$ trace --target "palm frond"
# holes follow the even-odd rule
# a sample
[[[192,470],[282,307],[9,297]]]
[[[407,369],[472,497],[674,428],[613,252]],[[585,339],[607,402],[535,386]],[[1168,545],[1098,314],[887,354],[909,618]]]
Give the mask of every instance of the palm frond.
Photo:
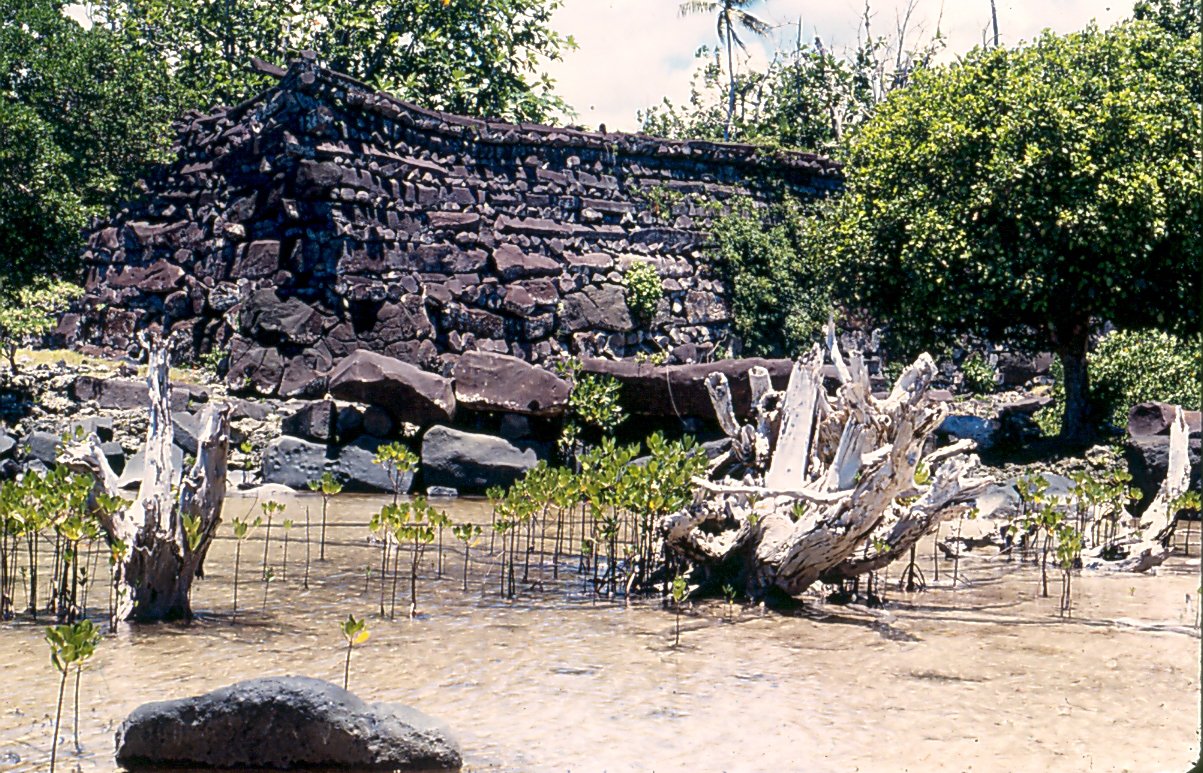
[[[680,17],[684,17],[692,15],[713,13],[718,7],[718,0],[686,0],[680,4],[678,12]]]
[[[734,9],[733,12],[738,23],[747,30],[758,36],[766,36],[772,29],[771,25],[759,18],[745,11],[738,9]]]

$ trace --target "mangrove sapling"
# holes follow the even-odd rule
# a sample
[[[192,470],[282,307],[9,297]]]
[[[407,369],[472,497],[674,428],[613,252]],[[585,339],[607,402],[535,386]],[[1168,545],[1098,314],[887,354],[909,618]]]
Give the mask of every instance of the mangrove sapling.
[[[394,533],[398,543],[409,540],[412,544],[410,575],[411,601],[409,616],[412,620],[417,614],[416,591],[420,559],[425,549],[435,538],[435,527],[431,518],[437,518],[437,511],[429,505],[424,497],[417,497],[404,507],[401,514],[402,520]]]
[[[406,476],[414,472],[417,468],[419,460],[418,456],[399,442],[393,442],[379,447],[372,462],[383,467],[389,480],[393,493],[393,504],[397,505],[402,490],[405,486]]]
[[[285,509],[284,505],[275,501],[268,501],[260,503],[261,510],[266,521],[265,542],[263,554],[262,569],[262,574],[266,578],[269,569],[268,564],[271,535],[271,529],[275,513],[282,513]]]
[[[367,628],[365,619],[356,619],[353,615],[349,615],[347,620],[340,624],[340,630],[347,643],[347,649],[344,670],[344,690],[349,689],[349,670],[352,652],[355,645],[365,643],[370,636],[370,632]]]
[[[281,578],[282,582],[287,580],[289,539],[291,530],[294,526],[294,521],[290,519],[284,519],[281,525],[284,532],[283,555]]]
[[[736,590],[730,583],[726,583],[722,586],[721,591],[726,601],[727,613],[728,617],[732,616],[734,602],[736,597]]]
[[[322,499],[322,505],[321,526],[319,548],[319,561],[325,561],[325,546],[328,506],[330,499],[342,491],[343,485],[329,472],[324,472],[321,478],[309,482],[309,489],[320,495]]]
[[[673,580],[671,592],[675,608],[675,630],[674,647],[679,646],[680,638],[680,622],[682,605],[686,595],[686,583],[683,575],[677,574]]]
[[[957,527],[954,539],[955,549],[953,560],[954,565],[953,572],[952,586],[955,590],[957,586],[959,577],[959,560],[961,556],[962,548],[961,536],[963,523],[966,518],[972,520],[976,519],[979,512],[977,508],[973,507],[966,512],[962,511],[958,517],[957,523]]]
[[[233,531],[236,542],[235,567],[233,589],[233,617],[236,621],[237,613],[241,545],[249,536],[251,532],[261,524],[261,518],[257,517],[254,522],[249,522],[245,519],[233,518]]]
[[[1062,584],[1060,604],[1060,613],[1062,617],[1072,617],[1072,591],[1071,586],[1072,572],[1080,564],[1080,557],[1083,546],[1083,532],[1066,522],[1062,522],[1057,525],[1055,556],[1062,573]]]
[[[489,555],[495,554],[495,538],[498,532],[495,528],[491,528],[496,524],[499,503],[505,498],[505,490],[499,486],[493,486],[486,489],[485,493],[491,507],[490,524],[491,529]]]
[[[469,523],[461,523],[452,525],[452,532],[454,537],[464,544],[464,556],[462,582],[462,588],[465,593],[468,589],[469,555],[471,546],[482,533],[480,525]]]
[[[310,526],[310,508],[306,505],[305,536],[305,565],[303,579],[303,589],[308,590],[309,586],[309,576],[311,551]]]
[[[436,579],[442,579],[443,565],[443,531],[444,527],[452,524],[450,517],[443,511],[436,508],[429,508],[427,515],[431,524],[436,530],[437,557],[436,560]]]
[[[371,519],[369,527],[372,532],[379,535],[381,546],[380,585],[379,613],[382,619],[385,615],[385,600],[388,560],[393,532],[400,521],[400,505],[394,503],[383,507]],[[396,591],[396,573],[394,570],[393,593],[394,600]]]
[[[261,608],[261,614],[265,614],[267,605],[269,588],[275,577],[274,568],[269,566],[263,574],[263,578],[264,590]]]
[[[76,672],[75,697],[75,744],[78,752],[80,748],[78,733],[79,693],[79,676],[84,662],[93,655],[101,634],[89,620],[85,619],[74,623],[58,625],[46,629],[46,640],[51,648],[51,663],[61,675],[60,686],[55,716],[50,767],[51,773],[55,770],[61,721],[61,712],[69,670],[74,664]]]

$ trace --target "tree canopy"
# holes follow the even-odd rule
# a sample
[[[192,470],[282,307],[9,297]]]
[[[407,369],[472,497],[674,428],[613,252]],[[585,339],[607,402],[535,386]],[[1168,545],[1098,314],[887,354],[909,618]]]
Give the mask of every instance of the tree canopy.
[[[553,84],[542,65],[575,45],[571,37],[556,32],[549,23],[561,0],[305,0],[225,0],[203,4],[194,0],[111,0],[96,6],[96,22],[117,29],[131,50],[145,51],[173,64],[173,77],[187,104],[199,108],[242,101],[271,84],[269,78],[249,69],[251,56],[282,65],[304,50],[314,50],[322,64],[361,80],[376,88],[432,108],[470,115],[538,122],[568,108],[553,92]]]
[[[1013,49],[976,50],[957,63],[918,73],[908,88],[893,92],[847,146],[847,191],[823,223],[823,243],[855,278],[847,297],[888,319],[894,338],[913,347],[939,344],[962,332],[1050,347],[1060,355],[1066,368],[1065,436],[1081,438],[1087,420],[1085,357],[1092,324],[1105,319],[1128,328],[1154,326],[1186,332],[1197,330],[1201,240],[1200,236],[1199,103],[1202,95],[1199,37],[1182,39],[1151,23],[1129,22],[1104,31],[1094,27],[1064,36],[1047,32],[1030,44]]]
[[[89,218],[126,195],[147,164],[163,157],[169,121],[179,107],[171,98],[165,67],[123,47],[112,31],[99,27],[85,28],[62,12],[66,4],[57,0],[0,0],[0,257],[4,262],[0,277],[25,281],[37,273],[56,272],[73,262],[81,230]]]

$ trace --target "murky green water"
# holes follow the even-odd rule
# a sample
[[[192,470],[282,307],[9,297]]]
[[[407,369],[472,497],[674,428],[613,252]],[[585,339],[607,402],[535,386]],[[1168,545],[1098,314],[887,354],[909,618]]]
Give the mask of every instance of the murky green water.
[[[468,769],[519,771],[1182,771],[1198,756],[1199,640],[1192,631],[1199,559],[1178,557],[1157,576],[1083,577],[1075,580],[1076,619],[1058,620],[1057,598],[1037,599],[1037,571],[1001,561],[963,560],[960,568],[970,585],[908,596],[895,592],[886,612],[842,608],[811,602],[795,614],[770,614],[711,603],[685,615],[681,647],[672,648],[673,616],[654,602],[626,605],[592,600],[570,570],[509,602],[498,597],[498,566],[487,556],[488,534],[473,555],[468,593],[461,589],[462,556],[448,532],[445,579],[434,578],[433,552],[424,563],[419,593],[420,618],[407,620],[404,577],[399,587],[396,621],[379,619],[378,549],[368,543],[367,521],[382,500],[341,497],[332,505],[326,562],[311,564],[309,590],[301,589],[305,546],[293,529],[285,580],[278,516],[269,561],[278,579],[266,587],[260,580],[264,529],[243,547],[238,621],[231,620],[233,541],[223,538],[211,551],[207,577],[194,588],[195,623],[127,629],[105,640],[84,674],[80,739],[84,753],[76,755],[69,737],[60,750],[61,770],[112,771],[113,731],[128,712],[145,701],[197,694],[251,676],[298,673],[340,682],[345,649],[337,625],[350,613],[368,617],[372,638],[353,657],[350,687],[366,699],[409,703],[447,722],[461,738]],[[0,628],[0,771],[43,770],[47,765],[57,682],[39,626],[17,622]],[[320,498],[296,497],[285,516],[302,523],[309,506],[316,538]],[[453,517],[488,522],[487,505],[461,500],[451,508]],[[226,518],[246,512],[250,500],[233,500]],[[374,567],[365,593],[365,567]]]

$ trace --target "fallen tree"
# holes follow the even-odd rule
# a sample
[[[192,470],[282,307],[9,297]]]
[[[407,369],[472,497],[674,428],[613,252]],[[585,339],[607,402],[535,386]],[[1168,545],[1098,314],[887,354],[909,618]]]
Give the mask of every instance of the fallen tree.
[[[937,367],[929,355],[921,355],[899,378],[887,397],[874,397],[862,356],[854,351],[845,362],[832,331],[828,332],[827,351],[841,386],[830,396],[823,386],[824,351],[818,346],[795,364],[785,393],[773,392],[766,373],[750,372],[753,404],[750,423],[737,422],[725,377],[715,373],[707,383],[720,424],[732,440],[732,449],[711,466],[713,479],[695,479],[700,494],[689,508],[662,519],[660,528],[668,549],[706,572],[736,577],[748,594],[756,598],[774,590],[797,596],[817,581],[836,582],[876,570],[904,554],[941,521],[968,506],[990,481],[969,476],[976,459],[966,455],[974,446],[964,442],[928,453],[928,437],[945,417],[945,408],[927,397]]]
[[[208,404],[201,415],[196,461],[188,471],[175,470],[172,460],[173,428],[170,407],[169,358],[166,348],[153,347],[148,355],[149,421],[145,451],[145,474],[134,501],[124,508],[95,508],[105,536],[117,559],[113,579],[117,596],[115,618],[120,621],[155,621],[191,617],[190,592],[193,579],[202,576],[204,560],[218,527],[225,495],[229,441],[228,406]],[[77,470],[90,472],[95,480],[93,495],[120,496],[116,475],[111,468],[94,434],[73,452],[71,464]]]

